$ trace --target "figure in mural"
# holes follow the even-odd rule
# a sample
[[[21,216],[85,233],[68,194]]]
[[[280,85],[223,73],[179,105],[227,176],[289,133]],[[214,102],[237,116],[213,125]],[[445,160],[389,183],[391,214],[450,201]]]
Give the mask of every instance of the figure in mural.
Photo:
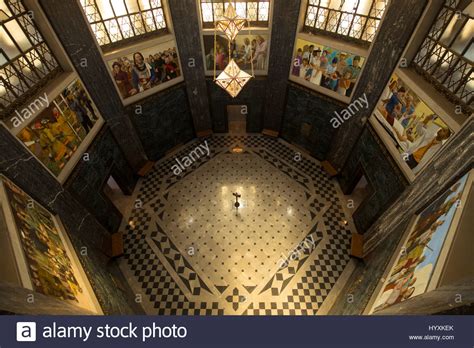
[[[302,49],[298,49],[297,54],[295,58],[293,63],[292,74],[296,76],[299,76],[300,74],[301,67],[303,63],[303,53]]]
[[[354,88],[356,82],[360,74],[361,70],[360,64],[361,58],[360,56],[355,56],[352,60],[352,64],[344,69],[343,74],[349,72],[351,77],[350,78],[350,85],[346,92],[346,95],[349,96],[351,95]]]
[[[398,76],[394,75],[384,91],[375,113],[375,116],[393,139],[396,146],[400,152],[403,160],[415,175],[431,160],[431,159],[441,148],[448,139],[452,136],[452,132],[442,119],[431,110]]]
[[[83,88],[79,88],[76,96],[82,105],[86,107],[91,116],[93,121],[97,121],[98,117],[95,112],[94,108],[90,99],[87,95],[85,90]]]
[[[165,56],[164,62],[165,76],[165,80],[168,81],[178,77],[178,66],[176,62],[174,61],[175,59],[171,53],[166,53]]]
[[[206,69],[209,70],[213,70],[214,68],[215,57],[214,48],[211,48],[206,56]]]
[[[313,69],[311,65],[310,64],[308,59],[304,58],[303,60],[303,64],[300,70],[300,77],[306,80],[306,81],[310,81],[311,78],[313,73]]]
[[[325,80],[324,87],[334,91],[337,87],[339,77],[338,76],[337,70],[338,58],[334,57],[331,62],[328,66],[325,73]]]
[[[410,168],[414,169],[424,162],[426,162],[438,152],[442,146],[444,141],[448,139],[451,135],[451,131],[447,128],[440,128],[434,129],[427,124],[437,116],[433,115],[428,115],[423,121],[418,123],[416,127],[417,141],[412,143],[407,147],[406,152],[408,154],[407,163]]]
[[[139,52],[133,53],[133,61],[134,63],[132,69],[132,84],[137,91],[142,92],[146,90],[151,88],[152,83],[153,83],[155,78],[154,71],[149,64],[145,62],[144,56]]]
[[[265,68],[265,64],[267,57],[268,44],[266,40],[260,35],[258,35],[256,41],[257,39],[257,43],[254,58],[255,69],[258,70],[264,70]]]
[[[92,128],[98,118],[98,114],[91,100],[82,86],[79,81],[75,81],[66,88],[51,102],[50,106],[45,109],[20,131],[17,136],[42,163],[55,175],[59,175],[61,171],[66,165],[78,149],[81,143]]]
[[[244,40],[244,44],[242,47],[243,49],[241,53],[241,58],[240,58],[242,63],[247,66],[251,61],[253,58],[252,52],[252,48],[250,40],[247,36]]]
[[[67,99],[69,107],[75,114],[78,118],[79,121],[87,134],[92,129],[93,125],[93,124],[89,117],[85,108],[81,103],[79,99],[71,92],[70,91],[67,95]]]
[[[321,68],[321,58],[320,56],[321,50],[317,49],[318,50],[314,50],[312,56],[310,60],[310,64],[312,67],[313,71],[312,76],[310,80],[310,82],[314,84],[319,85],[321,84],[322,72],[320,66]]]

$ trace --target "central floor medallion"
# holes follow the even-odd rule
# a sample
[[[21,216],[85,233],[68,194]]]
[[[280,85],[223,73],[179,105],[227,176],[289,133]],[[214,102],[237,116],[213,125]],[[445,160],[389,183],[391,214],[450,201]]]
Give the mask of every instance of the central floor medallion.
[[[298,245],[312,227],[305,190],[301,185],[297,184],[259,156],[249,152],[238,155],[226,152],[218,155],[168,190],[168,202],[172,202],[171,208],[166,210],[161,221],[163,228],[182,254],[188,254],[188,259],[193,266],[213,284],[222,287],[256,287],[268,279],[268,275],[275,272],[279,264],[279,259],[285,258],[290,252],[289,248]],[[239,192],[242,196],[239,209],[235,209],[233,192]]]
[[[144,308],[152,313],[156,308],[160,314],[315,314],[347,263],[349,232],[340,222],[345,219],[334,184],[324,173],[316,161],[305,158],[294,161],[294,151],[284,143],[274,139],[257,136],[238,137],[214,136],[208,140],[210,148],[209,156],[202,157],[180,176],[175,176],[171,170],[172,157],[160,162],[154,171],[141,183],[137,198],[143,205],[133,211],[126,227],[127,264],[122,265],[126,272],[133,274],[130,281],[135,290],[140,286],[149,297]],[[242,152],[237,154],[230,150],[237,139],[244,144]],[[238,210],[234,204],[237,191],[240,196]],[[170,293],[170,286],[175,296],[163,296],[163,292]]]

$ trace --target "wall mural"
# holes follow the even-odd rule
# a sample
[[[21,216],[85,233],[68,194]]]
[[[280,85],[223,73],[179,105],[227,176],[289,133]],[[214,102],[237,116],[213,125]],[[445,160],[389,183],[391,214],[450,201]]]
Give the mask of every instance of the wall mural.
[[[445,242],[449,234],[454,232],[453,221],[456,215],[460,213],[463,205],[459,203],[466,186],[469,174],[466,174],[419,214],[401,250],[397,261],[390,271],[386,281],[371,310],[376,312],[426,292],[432,278],[435,268],[443,266],[439,264],[440,253],[445,246]]]
[[[76,80],[66,88],[53,100],[29,123],[16,135],[42,163],[54,174],[58,176],[69,161],[87,135],[91,130],[98,119],[98,112],[95,106],[79,80]]]
[[[63,300],[68,301],[95,312],[91,295],[87,292],[82,279],[73,263],[60,231],[52,214],[34,201],[31,197],[6,178],[0,176],[0,186],[3,182],[4,193],[6,200],[9,204],[10,214],[13,218],[14,231],[9,231],[16,236],[10,240],[18,240],[22,252],[15,258],[23,258],[26,263],[28,274],[34,291]]]
[[[445,143],[454,133],[447,125],[440,116],[435,113],[401,78],[394,74],[384,91],[375,111],[375,116],[378,121],[383,127],[400,154],[400,157],[416,176],[419,172],[442,147]]]
[[[113,77],[123,99],[125,99],[161,85],[175,79],[181,75],[181,70],[178,56],[174,41],[160,44],[125,55],[121,57],[108,60],[108,65],[112,72]]]
[[[268,61],[269,39],[269,35],[248,35],[242,34],[237,36],[235,40],[231,44],[232,57],[242,70],[250,70],[252,61],[254,65],[254,70],[259,71],[266,70]],[[225,35],[217,35],[216,56],[214,53],[214,35],[204,35],[205,63],[206,70],[211,73],[214,69],[214,59],[216,66],[216,71],[222,71],[226,67],[229,61],[228,52],[228,48],[229,42]]]
[[[333,48],[304,40],[297,39],[294,57],[291,69],[291,76],[299,80],[306,81],[310,83],[338,93],[342,96],[350,97],[357,81],[360,75],[365,58],[343,51],[337,50]]]

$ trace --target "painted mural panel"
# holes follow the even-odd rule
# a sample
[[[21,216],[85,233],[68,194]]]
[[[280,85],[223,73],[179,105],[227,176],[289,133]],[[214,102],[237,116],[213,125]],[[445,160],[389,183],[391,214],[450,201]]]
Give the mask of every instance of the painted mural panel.
[[[295,78],[337,93],[342,96],[347,97],[351,96],[364,64],[365,58],[348,52],[335,49],[331,47],[308,41],[302,39],[298,39],[295,48],[295,52],[291,69],[291,76]]]
[[[23,286],[30,287],[33,291],[69,302],[94,312],[98,311],[94,295],[90,293],[90,285],[86,285],[84,275],[80,273],[81,266],[77,264],[77,259],[73,259],[71,247],[67,246],[65,237],[53,215],[12,182],[4,177],[0,177],[0,187],[3,186],[4,191],[0,193],[8,203],[9,214],[6,215],[11,217],[10,240],[17,246],[15,256],[19,271],[23,279],[30,279],[30,285],[27,281]]]
[[[116,57],[107,61],[112,73],[115,84],[116,84],[123,99],[126,99],[154,88],[159,90],[159,86],[165,87],[165,84],[176,79],[182,75],[176,45],[174,41],[164,42],[147,48],[127,53],[120,57]]]
[[[395,146],[399,154],[401,162],[416,176],[420,171],[433,157],[443,146],[454,133],[442,118],[433,111],[413,90],[409,85],[398,76],[394,74],[384,91],[375,111],[375,118],[381,124],[389,138],[391,143]]]
[[[231,58],[238,64],[240,68],[250,73],[252,66],[252,62],[255,71],[263,71],[267,69],[268,64],[269,42],[269,35],[264,34],[260,35],[240,34],[236,38],[230,45]],[[215,63],[216,72],[224,70],[230,60],[229,57],[229,41],[225,35],[216,35],[216,43],[214,43],[214,35],[204,35],[205,65],[207,73],[213,72]]]
[[[54,175],[58,176],[77,150],[84,139],[94,126],[98,119],[98,111],[79,80],[76,80],[50,101],[46,98],[45,108],[43,108],[33,120],[26,124],[16,135],[28,148]]]
[[[372,308],[376,312],[424,293],[427,291],[429,285],[436,267],[441,266],[439,262],[440,254],[445,246],[446,239],[453,231],[453,220],[463,207],[460,200],[465,189],[469,174],[466,174],[420,213],[400,251],[400,255],[389,273],[383,287]]]

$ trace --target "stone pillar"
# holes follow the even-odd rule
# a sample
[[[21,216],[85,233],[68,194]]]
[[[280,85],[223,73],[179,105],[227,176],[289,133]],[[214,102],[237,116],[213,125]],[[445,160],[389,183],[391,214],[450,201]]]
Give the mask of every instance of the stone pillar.
[[[208,94],[205,77],[205,73],[199,21],[199,15],[197,9],[197,5],[195,0],[169,0],[170,9],[174,31],[181,61],[181,65],[186,84],[187,93],[196,132],[197,136],[204,136],[212,133],[212,125]]]
[[[287,83],[293,56],[294,43],[298,22],[300,10],[301,0],[277,0],[273,2],[273,17],[271,39],[271,45],[269,55],[268,86],[265,98],[264,130],[267,131],[279,133],[281,130],[282,121],[286,104]]]
[[[353,101],[366,94],[369,107],[359,112],[343,124],[337,132],[327,159],[338,173],[341,170],[355,145],[368,119],[371,115],[383,91],[399,61],[412,35],[427,4],[427,0],[399,0],[390,2],[374,42],[353,95]]]
[[[127,296],[116,288],[121,279],[112,276],[112,274],[120,274],[116,265],[110,265],[110,259],[102,253],[103,238],[108,236],[108,231],[66,190],[58,182],[40,163],[4,126],[0,125],[0,173],[7,177],[43,206],[58,215],[68,234],[95,292],[100,304],[106,314],[128,314],[134,312],[127,303]],[[85,256],[80,252],[84,247],[87,252]],[[123,282],[122,288],[127,288]]]
[[[120,97],[104,62],[101,51],[95,40],[94,36],[84,15],[79,1],[45,0],[41,0],[40,4],[64,49],[69,57],[104,119],[110,128],[113,135],[132,168],[137,171],[147,162],[147,158],[137,133],[126,113]]]

